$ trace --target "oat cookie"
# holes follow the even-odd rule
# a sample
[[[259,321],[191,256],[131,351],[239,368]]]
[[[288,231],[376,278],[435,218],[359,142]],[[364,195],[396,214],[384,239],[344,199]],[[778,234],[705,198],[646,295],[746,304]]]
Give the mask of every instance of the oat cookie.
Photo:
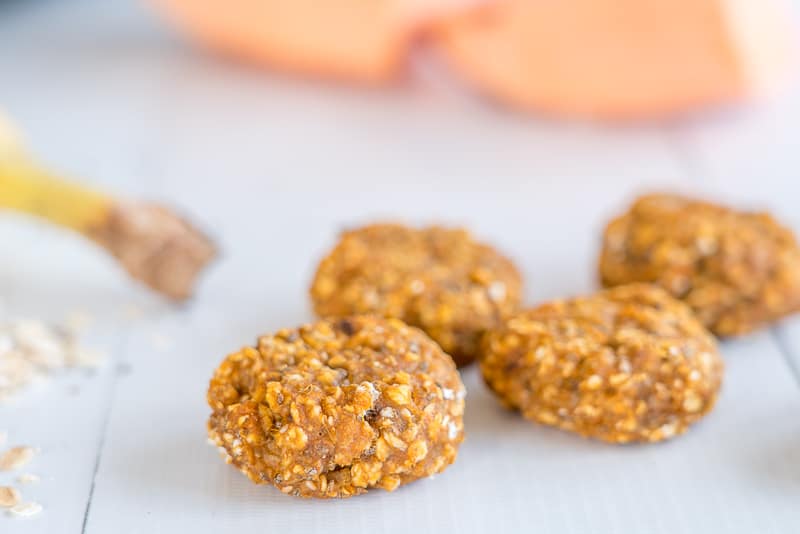
[[[213,375],[207,399],[213,411],[208,424],[210,439],[224,450],[226,459],[256,483],[271,483],[285,493],[305,497],[349,497],[376,487],[391,491],[403,484],[441,472],[454,461],[463,433],[464,387],[452,359],[421,331],[398,320],[366,316],[354,316],[284,330],[259,338],[256,347],[247,347],[227,357]]]
[[[518,309],[522,284],[520,275],[511,261],[489,246],[474,241],[466,230],[435,227],[415,229],[393,224],[377,224],[345,232],[332,252],[320,263],[310,291],[316,313],[322,317],[369,313],[398,318],[427,332],[460,366],[470,363],[477,357],[481,334]]]
[[[650,195],[638,199],[627,213],[611,221],[605,231],[603,247],[599,263],[600,278],[606,287],[633,282],[654,282],[690,305],[700,319],[711,331],[720,336],[728,336],[746,333],[800,309],[800,249],[791,231],[777,223],[768,213],[739,212],[720,206],[672,195]]]
[[[633,284],[603,291],[588,297],[554,301],[520,313],[507,320],[503,326],[487,334],[484,340],[485,355],[480,364],[484,380],[508,408],[519,410],[528,419],[612,443],[660,441],[681,433],[713,408],[721,382],[723,365],[712,335],[700,324],[687,306],[656,286],[645,284]]]

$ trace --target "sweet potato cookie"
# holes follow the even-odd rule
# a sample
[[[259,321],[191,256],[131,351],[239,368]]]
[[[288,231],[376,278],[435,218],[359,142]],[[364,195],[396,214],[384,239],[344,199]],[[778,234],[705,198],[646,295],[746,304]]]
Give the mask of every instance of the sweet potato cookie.
[[[711,331],[720,336],[743,334],[800,309],[800,250],[791,231],[780,225],[768,214],[739,212],[720,206],[672,195],[650,195],[638,199],[627,213],[611,221],[606,229],[599,267],[602,284],[611,286],[633,282],[654,282],[666,289],[674,296],[684,300]]]
[[[455,460],[458,447],[463,438],[462,416],[465,390],[452,360],[422,332],[395,319],[358,316],[302,326],[259,338],[257,347],[248,347],[228,356],[214,373],[207,396],[213,411],[208,424],[210,438],[225,451],[226,459],[256,483],[272,483],[284,493],[305,497],[348,497],[378,487],[391,491],[401,485],[442,471]]]
[[[484,340],[485,353],[480,365],[485,381],[507,407],[518,410],[528,419],[613,443],[660,441],[681,433],[712,409],[721,383],[723,365],[713,338],[693,315],[688,307],[658,287],[644,284],[633,284],[607,290],[589,297],[555,301],[521,313],[507,320],[503,326],[487,334]]]
[[[322,317],[369,313],[398,318],[427,332],[461,366],[472,362],[477,356],[481,334],[518,309],[522,284],[520,275],[511,261],[489,246],[475,242],[466,230],[435,227],[416,229],[390,224],[377,224],[345,232],[332,252],[320,263],[310,291],[316,313]]]

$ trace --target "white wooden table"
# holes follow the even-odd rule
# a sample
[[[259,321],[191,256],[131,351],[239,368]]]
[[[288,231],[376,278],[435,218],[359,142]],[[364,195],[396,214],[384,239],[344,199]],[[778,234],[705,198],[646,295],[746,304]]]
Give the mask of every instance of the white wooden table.
[[[461,96],[444,84],[422,82],[382,92],[316,85],[219,63],[184,47],[142,6],[118,0],[14,2],[0,11],[0,103],[24,128],[38,156],[53,166],[110,190],[174,203],[204,222],[225,253],[204,280],[192,305],[176,309],[130,283],[108,258],[74,236],[16,217],[0,215],[0,296],[5,314],[60,319],[77,308],[96,317],[86,341],[109,352],[107,363],[95,373],[68,373],[0,408],[0,427],[14,441],[42,448],[30,470],[43,476],[41,484],[22,488],[46,510],[33,520],[0,517],[1,533],[313,532],[451,532],[624,533],[800,533],[800,319],[723,345],[728,370],[718,408],[683,437],[661,445],[614,447],[530,424],[502,410],[480,383],[475,369],[467,370],[466,440],[456,463],[440,476],[388,493],[379,491],[346,501],[311,502],[290,498],[269,487],[256,487],[220,460],[205,440],[205,389],[213,367],[227,354],[265,332],[312,319],[306,291],[315,263],[343,226],[380,218],[464,224],[514,257],[526,274],[528,303],[594,289],[594,261],[603,222],[639,192],[663,188],[712,195],[745,206],[769,207],[800,232],[800,89],[761,105],[672,124],[618,128],[519,117]]]

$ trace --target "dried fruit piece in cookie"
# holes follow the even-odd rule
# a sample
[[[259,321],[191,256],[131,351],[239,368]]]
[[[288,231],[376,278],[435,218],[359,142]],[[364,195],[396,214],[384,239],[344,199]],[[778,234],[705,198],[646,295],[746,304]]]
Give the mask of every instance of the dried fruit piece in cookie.
[[[688,307],[658,287],[644,284],[632,284],[603,291],[588,297],[554,301],[516,315],[484,338],[485,355],[479,364],[485,381],[507,407],[518,410],[528,419],[612,443],[660,441],[681,433],[713,408],[721,382],[724,367],[712,335],[700,324]]]
[[[310,291],[315,310],[319,316],[343,316],[362,313],[371,313],[398,318],[427,332],[460,366],[470,363],[478,356],[480,336],[518,309],[522,284],[521,277],[513,263],[490,246],[475,241],[466,230],[435,227],[418,229],[392,224],[377,224],[345,232],[332,252],[320,263]]]
[[[687,303],[710,330],[721,337],[746,333],[800,309],[800,250],[792,232],[766,213],[739,212],[725,207],[673,195],[647,195],[637,200],[627,213],[611,221],[606,228],[599,267],[602,283],[607,286],[638,282],[656,283]]]
[[[284,493],[305,497],[348,497],[378,487],[391,491],[401,485],[442,471],[454,461],[463,433],[464,387],[452,359],[424,333],[396,319],[358,316],[287,329],[259,338],[257,347],[247,347],[227,357],[213,375],[207,399],[213,411],[208,424],[210,439],[223,449],[226,459],[256,483],[272,483]]]

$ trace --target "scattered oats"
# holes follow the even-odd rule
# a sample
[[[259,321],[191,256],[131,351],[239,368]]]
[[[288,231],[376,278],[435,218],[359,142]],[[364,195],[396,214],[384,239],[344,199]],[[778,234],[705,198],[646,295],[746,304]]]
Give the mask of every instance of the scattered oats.
[[[451,400],[455,398],[455,394],[453,390],[448,388],[442,388],[442,392],[444,400]]]
[[[394,410],[390,407],[385,407],[380,411],[380,415],[385,418],[392,418],[394,415]]]
[[[19,504],[21,500],[21,496],[18,490],[12,487],[8,486],[0,486],[0,507],[5,508],[10,508],[15,506]]]
[[[70,367],[95,368],[100,366],[105,359],[106,355],[103,351],[94,348],[80,347],[76,345],[72,347],[72,349],[68,363],[69,368]]]
[[[18,469],[27,464],[34,457],[34,449],[30,447],[18,446],[7,450],[0,458],[0,471],[6,471]]]
[[[40,478],[38,475],[30,473],[22,473],[17,479],[18,482],[24,484],[35,484],[39,482]]]
[[[0,353],[4,353],[10,351],[14,348],[14,344],[12,338],[5,334],[0,334]]]
[[[9,510],[12,515],[19,517],[30,517],[36,515],[41,512],[43,508],[39,503],[33,502],[26,502],[17,505],[13,507]]]
[[[102,359],[101,353],[80,346],[74,332],[68,328],[49,325],[43,322],[34,320],[18,320],[0,325],[0,401],[9,398],[34,382],[45,378],[49,375],[68,368],[96,366]]]
[[[80,310],[75,310],[67,315],[65,322],[65,326],[70,330],[77,333],[85,331],[91,324],[93,321],[93,317],[87,312]]]

